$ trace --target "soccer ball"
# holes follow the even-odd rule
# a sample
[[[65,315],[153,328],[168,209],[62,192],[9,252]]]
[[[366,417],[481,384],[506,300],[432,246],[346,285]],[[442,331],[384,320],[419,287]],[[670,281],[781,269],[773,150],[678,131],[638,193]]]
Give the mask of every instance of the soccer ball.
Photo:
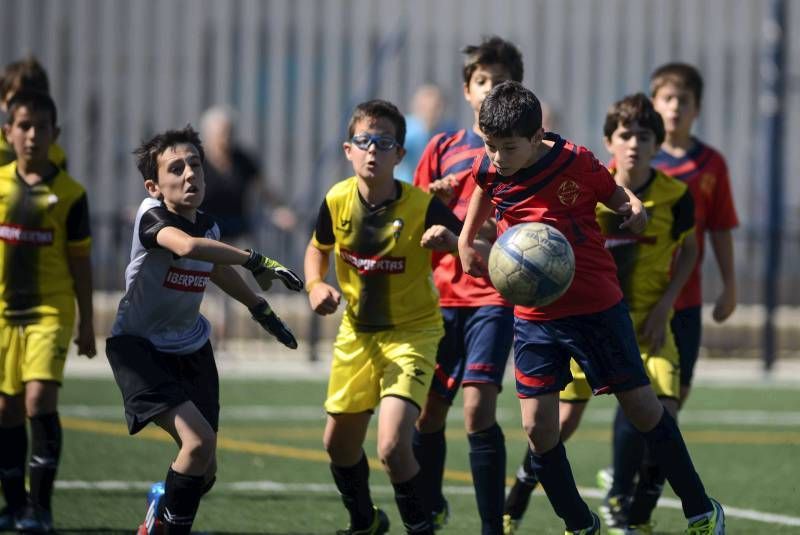
[[[489,276],[496,289],[509,301],[517,305],[540,307],[550,304],[564,294],[571,284],[575,269],[574,251],[565,236],[554,227],[541,223],[526,223],[513,226],[500,236],[491,248],[488,262]]]

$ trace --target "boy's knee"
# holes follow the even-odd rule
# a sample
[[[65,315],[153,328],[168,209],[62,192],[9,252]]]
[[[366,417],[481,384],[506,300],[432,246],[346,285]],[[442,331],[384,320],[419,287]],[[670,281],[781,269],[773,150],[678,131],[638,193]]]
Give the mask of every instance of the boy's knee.
[[[533,421],[523,423],[523,427],[534,452],[543,453],[548,451],[557,445],[560,439],[558,424],[547,421]]]
[[[181,449],[193,460],[201,464],[209,465],[214,462],[216,450],[216,438],[212,435],[199,435],[191,439],[184,440]]]

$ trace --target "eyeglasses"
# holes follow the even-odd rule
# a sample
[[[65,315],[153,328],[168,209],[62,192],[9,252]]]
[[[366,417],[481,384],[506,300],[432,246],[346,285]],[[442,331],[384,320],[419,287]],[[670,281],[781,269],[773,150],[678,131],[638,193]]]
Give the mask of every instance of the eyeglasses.
[[[381,151],[388,151],[400,145],[393,137],[382,135],[373,135],[364,133],[353,136],[350,141],[354,145],[360,149],[365,151],[369,149],[370,145],[374,143],[377,149]]]

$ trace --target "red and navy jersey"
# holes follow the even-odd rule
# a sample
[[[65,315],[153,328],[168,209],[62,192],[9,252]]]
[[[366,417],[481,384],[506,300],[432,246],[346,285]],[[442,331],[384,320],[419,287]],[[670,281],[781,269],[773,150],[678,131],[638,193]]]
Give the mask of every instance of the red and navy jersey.
[[[721,231],[733,229],[738,226],[738,219],[732,196],[730,181],[726,163],[722,155],[715,149],[694,138],[694,147],[682,157],[674,157],[661,149],[652,161],[652,166],[668,175],[678,179],[686,183],[694,198],[695,212],[695,225],[698,247],[698,259],[694,270],[675,303],[675,309],[679,310],[702,305],[701,270],[704,247],[704,236],[706,231]]]
[[[448,206],[461,221],[465,218],[468,205],[476,184],[471,176],[474,161],[485,154],[483,139],[470,129],[440,133],[431,139],[421,157],[414,176],[414,185],[428,192],[431,183],[451,175],[456,179],[453,196]],[[441,307],[472,307],[492,305],[511,306],[494,288],[488,278],[476,278],[465,275],[459,259],[454,255],[442,253],[434,253],[432,260],[434,271],[434,281],[439,293],[439,302]]]
[[[609,308],[621,300],[622,295],[613,258],[604,245],[604,240],[596,220],[595,211],[597,202],[607,202],[617,188],[612,176],[590,151],[552,133],[546,133],[544,140],[552,145],[549,151],[530,167],[521,170],[509,177],[499,176],[487,155],[477,159],[473,168],[473,175],[478,186],[488,193],[495,208],[499,235],[513,225],[530,222],[540,222],[551,225],[563,233],[573,247],[575,258],[575,274],[572,284],[565,294],[553,303],[543,307],[515,307],[515,315],[523,319],[539,321],[598,312]]]

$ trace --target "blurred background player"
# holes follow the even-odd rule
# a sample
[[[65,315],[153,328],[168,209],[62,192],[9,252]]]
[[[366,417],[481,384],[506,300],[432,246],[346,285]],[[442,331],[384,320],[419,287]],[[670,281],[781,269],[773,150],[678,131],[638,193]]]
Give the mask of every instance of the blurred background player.
[[[415,168],[429,141],[436,132],[449,129],[448,121],[444,121],[443,117],[446,106],[445,98],[440,88],[434,84],[426,84],[421,86],[415,91],[410,104],[410,113],[405,116],[407,128],[405,145],[406,155],[396,168],[395,175],[398,179],[408,182],[413,182]]]
[[[334,345],[325,410],[328,414],[323,440],[330,458],[332,475],[350,517],[350,526],[340,534],[386,534],[390,524],[384,512],[373,505],[368,484],[369,470],[363,444],[372,412],[380,405],[377,443],[378,455],[393,485],[396,502],[407,533],[433,534],[430,510],[424,502],[422,474],[412,448],[414,425],[426,400],[434,368],[436,348],[443,332],[436,290],[432,282],[431,252],[423,247],[444,252],[455,252],[460,222],[440,200],[393,177],[394,168],[404,155],[405,120],[393,104],[379,99],[359,104],[350,118],[344,151],[356,174],[334,185],[325,196],[305,258],[306,287],[311,307],[317,314],[326,315],[335,312],[343,295],[325,281],[330,257],[334,252],[337,280],[347,304]]]
[[[0,110],[4,112],[8,111],[8,103],[17,92],[22,90],[39,92],[49,94],[50,92],[49,80],[46,72],[39,62],[32,56],[6,65],[0,79]],[[54,142],[48,150],[48,159],[62,169],[67,169],[67,162],[66,155],[61,146]],[[4,134],[0,134],[0,165],[5,165],[15,159],[16,155],[11,145],[6,139]]]
[[[174,439],[180,450],[167,471],[162,493],[151,491],[145,520],[137,532],[141,535],[189,533],[201,498],[214,485],[216,469],[215,451],[219,418],[219,381],[210,340],[210,324],[198,311],[207,285],[210,281],[249,309],[255,321],[287,347],[296,348],[297,342],[290,331],[272,311],[266,301],[253,292],[232,266],[241,265],[251,271],[262,289],[268,289],[275,277],[295,292],[302,289],[302,281],[291,270],[253,251],[239,249],[219,241],[220,230],[212,217],[198,210],[205,193],[203,165],[204,153],[198,134],[188,126],[184,129],[166,131],[143,143],[134,153],[149,197],[142,202],[136,215],[130,261],[125,273],[126,287],[106,347],[106,353],[124,402],[125,414],[130,434],[136,434],[152,420]]]
[[[228,242],[252,241],[255,226],[261,219],[259,214],[266,211],[265,206],[270,206],[269,221],[285,233],[293,230],[297,223],[296,215],[291,209],[281,204],[278,198],[270,192],[263,182],[258,163],[240,145],[235,134],[235,114],[228,106],[215,106],[205,111],[201,119],[200,127],[206,158],[204,163],[207,191],[201,209],[215,218],[220,226],[221,238]]]
[[[606,249],[594,213],[599,201],[624,218],[620,227],[641,234],[648,221],[642,202],[628,189],[619,185],[589,151],[541,129],[541,108],[535,95],[516,82],[504,82],[493,89],[482,104],[478,122],[485,142],[486,156],[476,160],[472,173],[477,183],[459,239],[459,256],[466,273],[483,276],[487,270],[485,261],[472,245],[478,230],[494,206],[498,214],[498,232],[527,221],[545,221],[563,232],[572,245],[576,260],[575,275],[569,290],[552,304],[542,307],[515,307],[515,373],[523,423],[532,451],[532,467],[557,515],[565,521],[567,533],[586,535],[599,533],[600,522],[579,495],[559,432],[558,392],[570,381],[569,354],[578,360],[594,393],[614,393],[630,420],[645,439],[657,463],[665,470],[671,485],[680,499],[692,534],[724,534],[724,514],[721,506],[707,495],[674,419],[664,410],[648,380],[636,341],[636,334],[622,296],[613,259]]]
[[[20,529],[29,532],[49,532],[53,530],[51,498],[62,445],[62,431],[57,409],[58,395],[75,318],[75,302],[78,310],[77,352],[90,358],[96,356],[92,299],[91,242],[87,196],[82,186],[49,159],[48,155],[59,134],[55,104],[47,94],[23,90],[15,93],[8,103],[4,135],[17,159],[0,168],[0,368],[0,475],[6,506],[0,514],[0,530]],[[27,451],[26,414],[31,426],[30,499],[25,492],[25,462]]]
[[[498,294],[487,277],[476,278],[465,275],[458,258],[450,254],[434,254],[434,276],[445,327],[445,334],[437,350],[436,370],[428,400],[418,422],[414,440],[415,454],[420,464],[436,529],[447,521],[448,507],[441,490],[446,454],[445,425],[448,412],[459,387],[463,384],[464,420],[470,446],[469,458],[483,534],[501,534],[505,479],[506,455],[504,435],[496,420],[497,395],[500,391],[513,337],[513,311],[511,305]],[[478,117],[481,103],[494,86],[506,80],[522,81],[523,75],[522,55],[513,44],[498,37],[491,37],[476,45],[464,47],[463,84],[464,96],[473,111],[473,123],[469,128],[437,134],[428,144],[416,170],[413,184],[441,198],[461,221],[476,186],[470,175],[475,158],[484,155],[483,139],[479,136]],[[494,240],[494,227],[489,232]]]
[[[724,322],[736,308],[737,296],[732,231],[738,224],[726,162],[719,152],[692,135],[692,127],[700,112],[703,93],[703,80],[697,68],[683,63],[669,63],[658,68],[651,74],[650,91],[654,107],[663,118],[666,134],[664,142],[652,162],[652,166],[686,183],[695,200],[695,225],[698,247],[698,259],[692,274],[675,304],[675,314],[670,322],[681,361],[681,405],[688,397],[701,340],[702,326],[701,318],[702,301],[701,273],[706,231],[708,232],[722,284],[722,291],[715,301],[712,316],[715,321]]]

